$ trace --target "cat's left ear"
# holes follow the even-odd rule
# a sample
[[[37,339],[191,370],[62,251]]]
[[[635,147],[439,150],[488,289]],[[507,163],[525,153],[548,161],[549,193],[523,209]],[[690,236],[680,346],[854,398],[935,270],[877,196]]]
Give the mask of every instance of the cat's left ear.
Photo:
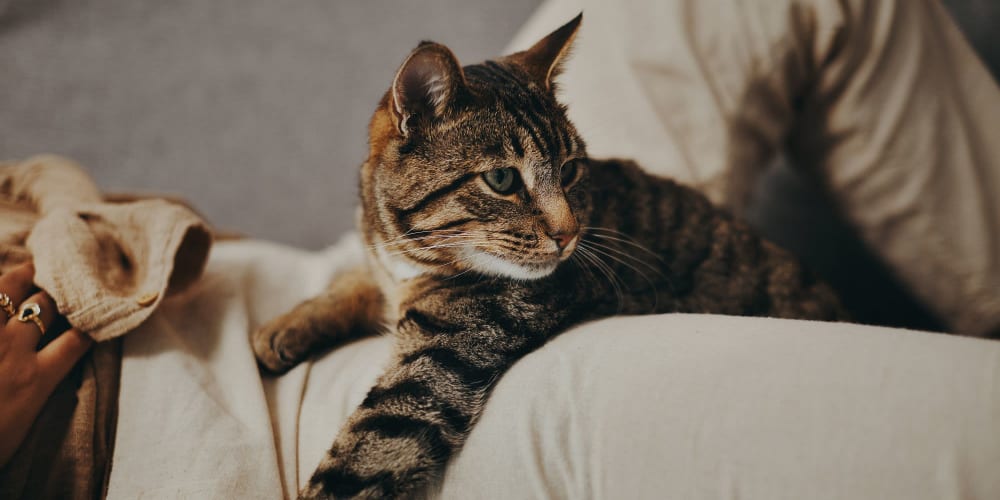
[[[408,127],[414,119],[430,119],[443,117],[465,87],[465,78],[461,67],[453,53],[446,46],[433,42],[422,42],[407,58],[398,70],[393,82],[391,90],[392,109],[399,132],[405,136],[408,132]]]
[[[561,67],[569,52],[582,20],[582,12],[574,18],[535,44],[527,50],[513,54],[509,58],[528,72],[539,86],[547,90],[553,90],[553,80],[561,71]]]

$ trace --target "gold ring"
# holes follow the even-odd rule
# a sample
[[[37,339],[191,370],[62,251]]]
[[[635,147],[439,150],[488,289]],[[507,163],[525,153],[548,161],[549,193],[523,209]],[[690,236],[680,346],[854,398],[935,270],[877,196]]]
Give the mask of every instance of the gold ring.
[[[0,309],[6,314],[8,319],[15,316],[17,314],[12,302],[11,298],[7,294],[0,292]]]
[[[20,321],[26,323],[30,321],[35,323],[43,337],[45,333],[45,327],[40,317],[41,313],[41,308],[38,303],[30,302],[21,305],[17,318]]]

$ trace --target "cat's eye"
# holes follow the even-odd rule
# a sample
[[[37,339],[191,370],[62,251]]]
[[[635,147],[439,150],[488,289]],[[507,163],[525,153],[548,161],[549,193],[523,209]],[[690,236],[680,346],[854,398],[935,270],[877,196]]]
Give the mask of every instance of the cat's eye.
[[[578,160],[570,160],[561,166],[560,177],[561,186],[565,188],[571,185],[578,177]]]
[[[514,193],[521,187],[521,181],[520,176],[517,170],[513,168],[507,167],[492,170],[483,174],[484,179],[491,189],[502,195],[508,195]]]

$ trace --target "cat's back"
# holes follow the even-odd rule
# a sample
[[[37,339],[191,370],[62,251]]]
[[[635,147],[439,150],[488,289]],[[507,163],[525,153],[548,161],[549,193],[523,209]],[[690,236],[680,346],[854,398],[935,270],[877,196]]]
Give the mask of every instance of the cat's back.
[[[588,159],[589,192],[593,198],[595,209],[595,222],[615,223],[640,230],[644,228],[664,230],[670,228],[657,225],[663,222],[700,222],[726,215],[697,190],[665,177],[656,176],[645,171],[636,162],[626,159],[611,158],[607,159]]]
[[[658,297],[655,308],[659,313],[670,311],[765,316],[825,320],[845,320],[847,315],[834,291],[818,279],[792,254],[759,236],[747,224],[714,205],[700,192],[671,180],[646,173],[632,160],[609,159],[589,161],[590,192],[597,208],[590,222],[591,239],[604,251],[626,262],[618,266],[618,274],[637,282],[640,287],[652,282]]]

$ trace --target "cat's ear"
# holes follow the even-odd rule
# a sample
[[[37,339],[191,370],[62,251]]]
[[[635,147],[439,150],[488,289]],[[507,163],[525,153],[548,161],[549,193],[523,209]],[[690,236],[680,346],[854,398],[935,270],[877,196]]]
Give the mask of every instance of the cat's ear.
[[[453,53],[446,46],[432,42],[422,42],[411,53],[398,69],[391,88],[392,109],[399,132],[403,135],[408,134],[408,123],[415,117],[440,117],[445,114],[465,86],[465,78],[462,69]]]
[[[553,80],[561,71],[561,67],[569,52],[582,20],[582,12],[577,16],[536,43],[530,48],[524,51],[513,54],[509,57],[529,73],[538,85],[547,90],[553,90]]]

